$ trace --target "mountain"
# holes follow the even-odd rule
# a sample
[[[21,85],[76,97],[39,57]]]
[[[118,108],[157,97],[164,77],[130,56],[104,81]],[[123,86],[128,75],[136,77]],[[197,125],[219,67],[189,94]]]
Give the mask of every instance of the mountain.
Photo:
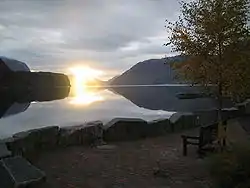
[[[84,83],[84,85],[89,86],[102,86],[103,85],[103,81],[102,81],[98,79],[88,79],[90,80],[86,80]]]
[[[171,68],[171,64],[174,62],[180,62],[184,61],[185,58],[181,56],[173,56],[175,57],[171,57],[159,59],[152,59],[144,61],[138,63],[128,70],[119,76],[112,78],[109,82],[110,85],[141,85],[162,84],[175,84],[181,81],[176,79],[175,80],[176,74],[176,72]]]

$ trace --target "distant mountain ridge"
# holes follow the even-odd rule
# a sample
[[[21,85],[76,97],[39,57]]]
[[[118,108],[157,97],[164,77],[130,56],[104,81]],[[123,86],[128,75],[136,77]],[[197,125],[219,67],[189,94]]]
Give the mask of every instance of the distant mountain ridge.
[[[138,63],[122,74],[111,79],[109,82],[110,85],[138,85],[169,84],[174,84],[181,83],[179,82],[181,81],[176,79],[176,72],[170,65],[174,62],[181,62],[185,60],[185,57],[181,56],[173,56],[175,57],[170,57],[159,59],[152,59],[144,61]]]

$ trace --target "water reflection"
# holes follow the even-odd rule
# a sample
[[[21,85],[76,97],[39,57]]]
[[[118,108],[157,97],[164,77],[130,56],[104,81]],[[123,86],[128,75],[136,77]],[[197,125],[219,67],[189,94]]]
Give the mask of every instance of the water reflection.
[[[105,100],[104,99],[104,97],[98,92],[97,91],[102,88],[94,87],[89,87],[82,85],[78,85],[76,86],[71,88],[71,92],[70,96],[71,96],[70,104],[77,105],[89,105],[96,102]]]
[[[2,118],[21,113],[27,110],[32,102],[35,101],[43,102],[44,101],[50,101],[57,100],[65,98],[69,95],[70,88],[68,87],[61,87],[49,88],[39,87],[33,88],[25,87],[23,88],[1,88],[0,91],[0,118]]]
[[[71,78],[71,84],[70,99],[69,103],[77,106],[81,106],[86,105],[86,106],[99,101],[103,101],[104,99],[104,98],[98,91],[103,89],[102,87],[94,86],[88,86],[88,83],[86,83],[86,80],[79,76],[75,76],[72,80]]]
[[[203,90],[199,87],[191,87],[183,85],[183,86],[170,85],[166,86],[162,85],[163,86],[135,87],[114,87],[110,88],[111,91],[126,98],[137,106],[152,110],[160,110],[176,112],[176,111],[181,112],[190,112],[206,110],[210,109],[214,109],[218,107],[218,103],[215,99],[211,98],[206,98],[184,99],[179,99],[178,96],[179,93],[197,93]],[[233,105],[231,101],[225,99],[223,102],[223,106],[226,108],[232,107]]]

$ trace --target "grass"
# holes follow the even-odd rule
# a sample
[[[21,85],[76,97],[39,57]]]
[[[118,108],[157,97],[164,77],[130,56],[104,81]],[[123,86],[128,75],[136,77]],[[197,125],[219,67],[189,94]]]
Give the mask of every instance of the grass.
[[[215,182],[218,188],[249,188],[250,186],[250,147],[248,146],[244,146],[234,145],[228,150],[213,156],[209,159],[209,168],[211,175]]]

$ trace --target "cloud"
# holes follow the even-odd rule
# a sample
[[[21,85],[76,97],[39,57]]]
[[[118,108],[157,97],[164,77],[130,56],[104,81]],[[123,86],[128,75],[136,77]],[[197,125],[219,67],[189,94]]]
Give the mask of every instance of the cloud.
[[[166,54],[170,53],[170,49],[166,48],[161,45],[166,41],[167,35],[164,29],[165,19],[172,20],[177,19],[179,3],[175,0],[147,0],[143,1],[125,0],[73,0],[69,1],[65,0],[61,1],[28,0],[10,1],[0,1],[0,54],[27,62],[31,68],[43,70],[62,71],[74,62],[92,62],[93,66],[121,71],[146,58],[162,57]]]

